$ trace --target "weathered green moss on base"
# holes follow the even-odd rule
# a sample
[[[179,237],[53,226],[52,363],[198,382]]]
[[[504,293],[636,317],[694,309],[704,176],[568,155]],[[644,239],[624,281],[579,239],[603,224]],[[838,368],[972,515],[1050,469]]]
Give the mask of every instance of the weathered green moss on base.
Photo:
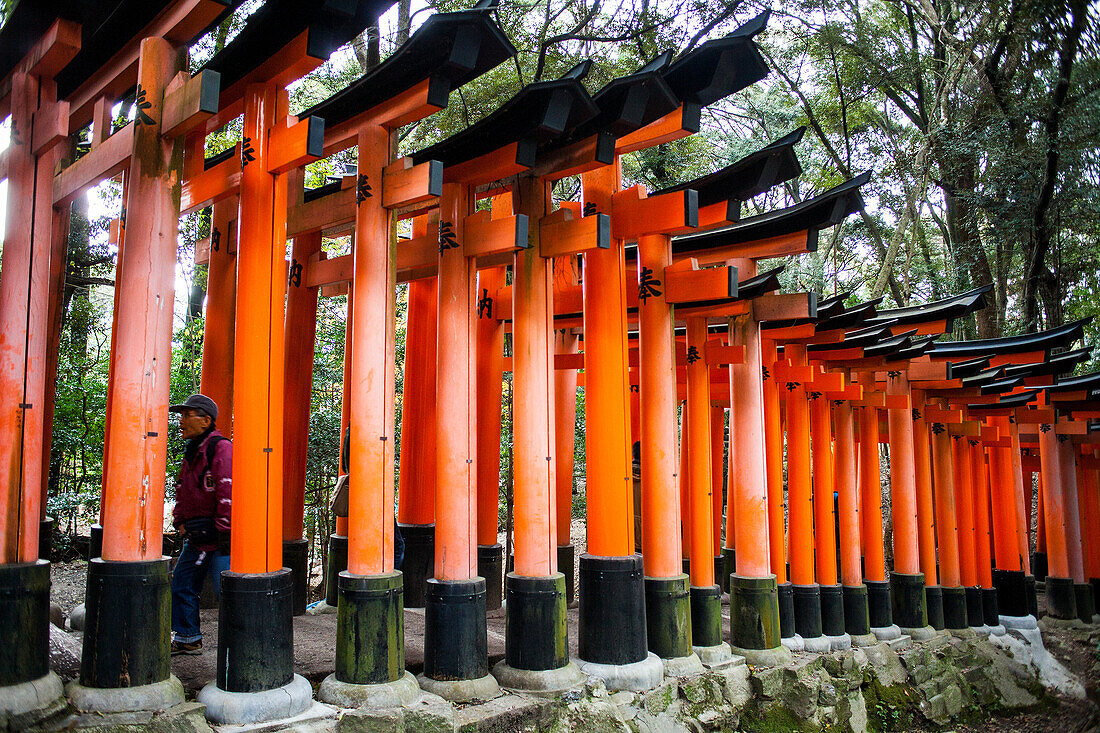
[[[760,578],[742,576],[735,574],[731,576],[730,609],[730,622],[731,642],[733,646],[745,649],[770,649],[781,645],[778,593],[778,586],[774,575]]]
[[[24,683],[41,678],[49,672],[50,563],[43,561],[0,565],[0,687]]]
[[[401,678],[404,673],[403,584],[402,574],[398,571],[375,576],[357,576],[344,571],[339,578],[339,604],[338,608],[335,673],[340,682],[364,685],[391,682]]]
[[[697,647],[708,647],[722,644],[721,620],[721,591],[718,585],[701,587],[691,586],[690,593],[692,644]]]
[[[688,576],[683,574],[670,578],[644,578],[647,640],[648,649],[659,657],[666,659],[689,656],[692,652],[691,608],[688,587]]]

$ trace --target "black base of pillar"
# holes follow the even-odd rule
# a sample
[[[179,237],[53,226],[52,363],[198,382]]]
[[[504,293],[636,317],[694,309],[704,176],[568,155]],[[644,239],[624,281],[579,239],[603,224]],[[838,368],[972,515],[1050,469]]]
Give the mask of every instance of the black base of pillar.
[[[106,688],[130,687],[155,683],[168,679],[170,672],[170,631],[171,609],[170,581],[167,560],[135,562],[106,562],[97,557],[89,563],[85,604],[86,615],[79,683],[87,687]]]
[[[1096,613],[1096,608],[1093,595],[1092,588],[1088,583],[1083,583],[1079,584],[1075,583],[1074,586],[1075,602],[1078,618],[1085,623],[1091,624]]]
[[[870,619],[868,587],[862,584],[857,586],[842,585],[844,622],[846,632],[851,635],[869,635],[871,626]]]
[[[943,595],[941,586],[926,586],[925,591],[925,598],[926,604],[928,625],[937,630],[941,630],[946,629],[943,606]]]
[[[90,527],[89,554],[87,559],[91,560],[102,556],[103,532],[103,527],[99,524],[95,524]]]
[[[965,587],[966,609],[967,619],[970,626],[975,627],[981,626],[985,623],[982,590],[979,586]]]
[[[721,555],[715,558],[715,574],[716,580],[721,587],[724,593],[730,593],[730,576],[736,572],[736,566],[735,549],[731,548],[722,548]]]
[[[468,580],[442,581],[431,577],[426,584],[424,655],[424,674],[432,679],[453,681],[480,679],[488,674],[487,632],[486,625],[486,595],[484,579],[479,577]]]
[[[1093,593],[1094,603],[1100,602],[1100,578],[1090,578],[1089,583],[1092,588]]]
[[[690,598],[692,641],[692,645],[709,647],[722,644],[721,589],[717,584],[712,586],[697,587],[692,585],[689,590]]]
[[[682,570],[684,574],[690,574],[690,558],[682,558]]]
[[[572,604],[576,598],[576,575],[575,571],[576,556],[574,544],[557,546],[558,571],[564,575],[566,582],[566,594],[567,604]]]
[[[911,574],[895,572],[890,575],[891,597],[891,607],[893,623],[904,629],[921,628],[929,625],[923,572]]]
[[[820,587],[816,584],[809,585],[793,585],[795,627],[796,633],[804,638],[816,638],[822,635],[821,599]]]
[[[995,588],[981,588],[983,619],[986,626],[996,626],[1000,624],[997,591]]]
[[[730,598],[730,622],[731,644],[742,649],[771,649],[781,645],[778,588],[775,576],[759,577],[748,577],[732,574],[730,580],[731,585]]]
[[[648,649],[660,658],[687,657],[692,653],[692,635],[691,612],[687,574],[669,578],[644,578],[644,595]]]
[[[992,573],[993,584],[996,591],[997,605],[1000,614],[1015,617],[1027,616],[1030,612],[1027,600],[1025,577],[1023,571],[1010,571],[994,569]]]
[[[50,564],[44,560],[31,563],[0,564],[0,688],[40,679],[49,672],[50,608]]]
[[[283,566],[289,569],[292,573],[293,593],[293,615],[297,616],[305,613],[308,602],[308,543],[305,539],[283,540]]]
[[[498,544],[488,546],[479,545],[477,549],[477,574],[485,580],[486,590],[486,608],[489,611],[501,609],[504,595],[503,568],[503,547]]]
[[[329,545],[327,566],[325,571],[326,577],[326,594],[325,603],[336,608],[339,600],[339,582],[340,574],[347,570],[348,550],[348,537],[332,534],[329,539]]]
[[[560,572],[554,575],[542,577],[527,577],[509,573],[507,588],[505,656],[506,664],[514,669],[540,671],[558,669],[569,664],[567,633],[565,576]]]
[[[1037,585],[1034,575],[1025,575],[1024,579],[1025,585],[1025,596],[1029,615],[1039,618],[1037,594]]]
[[[359,576],[342,571],[336,581],[339,600],[336,637],[335,672],[338,681],[355,684],[382,684],[400,679],[405,672],[403,614],[403,582],[399,571],[381,575]]]
[[[415,525],[409,524],[399,524],[405,544],[405,553],[402,568],[402,574],[404,582],[404,603],[406,608],[426,608],[426,585],[429,579],[434,578],[434,524]]]
[[[49,562],[52,558],[52,549],[56,523],[54,519],[50,517],[40,520],[38,558]]]
[[[1031,565],[1032,573],[1037,581],[1044,582],[1048,574],[1048,561],[1046,552],[1034,552],[1031,557]]]
[[[283,568],[274,572],[258,574],[244,574],[227,571],[222,574],[218,632],[217,687],[226,692],[257,692],[274,689],[290,683],[293,678],[293,578],[289,569]]]
[[[1047,614],[1057,619],[1076,619],[1077,615],[1073,579],[1048,576],[1045,583],[1046,587]]]
[[[642,661],[648,656],[642,557],[637,554],[629,556],[595,556],[585,553],[580,556],[579,566],[578,656],[581,660],[595,663],[621,665]]]
[[[794,597],[794,587],[789,581],[778,585],[777,589],[781,638],[793,638],[796,634],[795,608]]]
[[[838,585],[820,585],[822,633],[828,636],[842,636],[845,632],[844,601],[842,587]]]
[[[863,583],[867,589],[867,601],[870,626],[874,628],[885,628],[894,625],[891,604],[890,581],[872,581],[868,580]]]
[[[957,587],[941,587],[944,621],[944,628],[951,630],[960,630],[969,628],[966,591],[962,586]]]

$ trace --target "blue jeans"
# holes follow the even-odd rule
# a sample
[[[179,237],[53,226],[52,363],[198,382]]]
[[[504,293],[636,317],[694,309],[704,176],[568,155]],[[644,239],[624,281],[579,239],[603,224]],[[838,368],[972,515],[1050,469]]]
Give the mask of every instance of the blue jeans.
[[[210,570],[212,586],[215,597],[219,596],[221,573],[230,568],[230,556],[215,550],[202,552],[195,548],[189,541],[185,540],[181,554],[172,575],[172,623],[173,639],[186,644],[202,639],[199,616],[200,595],[205,578]]]

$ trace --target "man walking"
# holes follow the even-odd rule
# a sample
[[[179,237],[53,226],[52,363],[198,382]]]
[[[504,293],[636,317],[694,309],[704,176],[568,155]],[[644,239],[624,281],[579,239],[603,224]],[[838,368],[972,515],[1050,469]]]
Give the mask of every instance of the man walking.
[[[181,436],[188,441],[176,484],[176,502],[173,511],[173,523],[184,540],[183,548],[172,577],[172,632],[171,654],[200,654],[202,645],[202,635],[199,622],[199,600],[204,580],[210,574],[215,597],[219,594],[221,573],[229,568],[229,544],[232,478],[232,444],[216,429],[217,405],[206,395],[193,394],[184,403],[169,406],[170,411],[178,413]]]

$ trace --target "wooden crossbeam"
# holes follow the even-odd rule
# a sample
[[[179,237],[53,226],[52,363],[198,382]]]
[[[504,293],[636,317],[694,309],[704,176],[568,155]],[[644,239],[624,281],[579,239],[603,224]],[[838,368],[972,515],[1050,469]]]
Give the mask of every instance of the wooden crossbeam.
[[[689,136],[699,131],[701,118],[701,108],[695,103],[685,103],[678,108],[646,126],[619,138],[616,142],[615,154],[622,155]]]
[[[602,132],[541,157],[531,172],[537,177],[544,178],[551,181],[581,174],[612,163],[614,159],[615,149],[615,139],[610,133]]]
[[[188,133],[202,126],[217,111],[220,88],[220,73],[208,70],[201,71],[188,79],[180,86],[165,95],[162,125],[163,137],[174,138]]]
[[[576,216],[572,207],[563,207],[543,217],[538,223],[540,235],[540,256],[548,258],[580,253],[594,249],[606,249],[610,247],[611,219],[606,213],[585,217]]]
[[[528,217],[522,214],[505,217],[492,218],[490,210],[484,209],[464,218],[464,240],[462,244],[465,255],[471,257],[502,253],[510,253],[528,247]]]
[[[535,164],[537,145],[533,139],[526,139],[506,145],[491,152],[457,165],[449,166],[444,169],[444,182],[453,182],[474,185],[511,177],[530,168]]]
[[[56,206],[68,201],[99,182],[116,175],[127,167],[133,147],[134,131],[134,122],[130,122],[99,145],[93,148],[81,158],[54,176],[53,189],[53,202]]]
[[[181,193],[181,216],[211,205],[217,201],[235,194],[239,190],[241,175],[240,144],[235,146],[233,155],[208,169],[184,178]]]
[[[441,162],[432,160],[414,166],[412,159],[407,157],[399,159],[383,169],[382,194],[383,207],[395,209],[426,203],[435,200],[441,195],[443,179],[443,166]]]
[[[392,130],[422,119],[447,106],[450,85],[444,80],[430,77],[398,95],[345,121],[326,129],[323,153],[326,157],[356,144],[359,130],[366,125],[378,125]]]
[[[690,189],[649,197],[642,185],[616,192],[612,198],[612,237],[629,241],[648,234],[660,234],[695,227],[698,222],[698,192]]]
[[[680,255],[674,254],[674,259],[690,256],[695,257],[702,263],[706,263],[738,258],[763,259],[795,255],[816,251],[817,245],[817,232],[813,230],[805,231],[742,243],[717,247],[703,251]]]
[[[292,123],[286,119],[281,120],[268,132],[268,172],[274,175],[282,174],[303,166],[320,158],[323,150],[324,120],[318,117],[313,116]]]
[[[683,269],[674,265],[665,269],[664,274],[665,300],[671,304],[685,304],[735,298],[738,291],[738,268],[729,265],[699,269]]]

